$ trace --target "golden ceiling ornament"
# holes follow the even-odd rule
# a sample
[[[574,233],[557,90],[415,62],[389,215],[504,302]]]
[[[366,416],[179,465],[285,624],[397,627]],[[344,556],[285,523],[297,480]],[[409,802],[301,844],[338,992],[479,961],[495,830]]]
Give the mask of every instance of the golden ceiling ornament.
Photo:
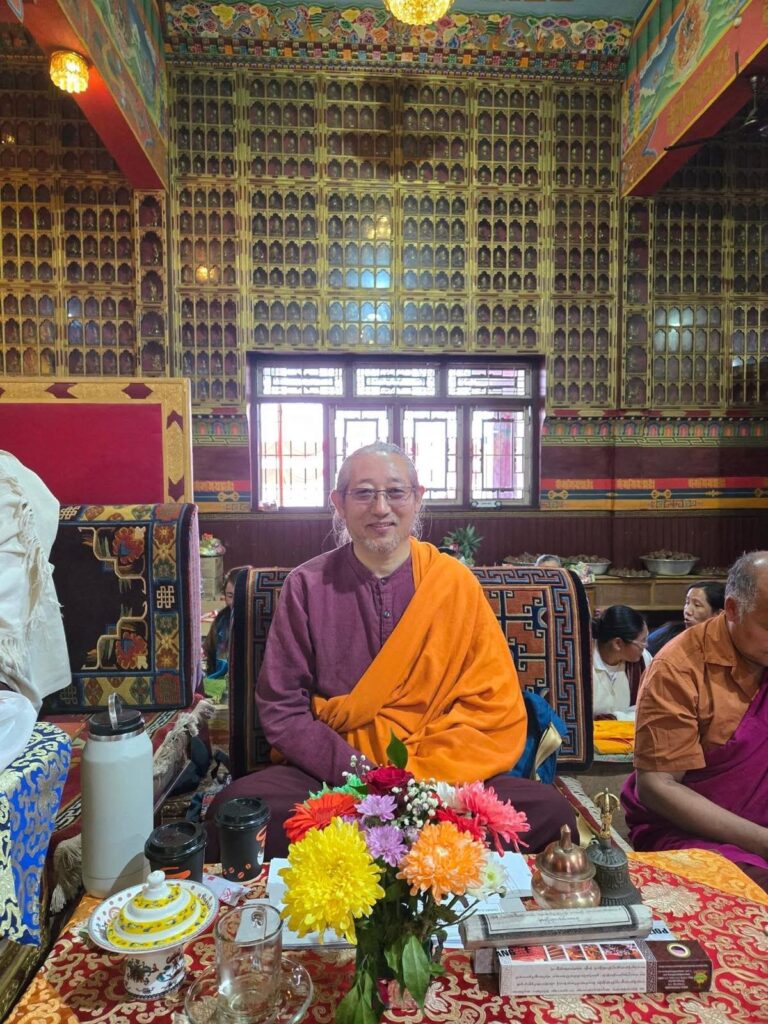
[[[89,80],[89,64],[83,56],[73,51],[65,50],[57,50],[51,54],[49,66],[49,74],[52,81],[57,87],[68,93],[82,93],[87,89]]]
[[[452,4],[453,0],[383,0],[384,6],[395,19],[408,25],[421,26],[431,25],[446,14]]]

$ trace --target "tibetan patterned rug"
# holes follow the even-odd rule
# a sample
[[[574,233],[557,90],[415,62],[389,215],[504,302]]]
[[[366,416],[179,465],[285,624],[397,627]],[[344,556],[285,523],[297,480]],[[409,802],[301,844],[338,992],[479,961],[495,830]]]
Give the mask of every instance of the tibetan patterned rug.
[[[115,691],[124,703],[146,710],[178,709],[190,706],[198,682],[200,663],[200,605],[197,509],[192,503],[176,504],[62,506],[60,513],[60,527],[51,555],[57,592],[62,609],[73,683],[44,701],[45,714],[90,713],[107,705],[109,695]]]

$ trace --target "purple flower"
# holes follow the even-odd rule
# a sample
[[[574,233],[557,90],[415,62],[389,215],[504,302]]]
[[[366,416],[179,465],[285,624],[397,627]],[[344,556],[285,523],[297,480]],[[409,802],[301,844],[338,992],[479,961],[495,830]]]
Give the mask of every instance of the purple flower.
[[[396,826],[387,825],[370,827],[365,830],[366,841],[370,855],[375,859],[379,859],[392,866],[396,866],[407,850],[401,832]]]
[[[377,818],[381,821],[388,821],[393,819],[395,815],[396,805],[396,799],[389,795],[377,795],[371,794],[362,799],[358,804],[356,810],[359,815],[366,818],[371,817]]]

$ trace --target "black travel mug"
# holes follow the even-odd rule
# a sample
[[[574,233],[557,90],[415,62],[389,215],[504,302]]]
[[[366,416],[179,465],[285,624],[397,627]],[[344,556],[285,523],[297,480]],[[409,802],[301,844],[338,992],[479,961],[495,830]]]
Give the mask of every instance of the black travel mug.
[[[198,882],[202,881],[206,837],[205,830],[201,824],[185,821],[177,821],[160,826],[154,829],[146,841],[144,851],[152,870],[164,870],[166,878],[189,880]]]
[[[224,802],[218,809],[215,820],[219,831],[222,877],[234,881],[241,882],[258,877],[263,862],[267,830],[271,813],[267,805],[261,798],[237,797]]]

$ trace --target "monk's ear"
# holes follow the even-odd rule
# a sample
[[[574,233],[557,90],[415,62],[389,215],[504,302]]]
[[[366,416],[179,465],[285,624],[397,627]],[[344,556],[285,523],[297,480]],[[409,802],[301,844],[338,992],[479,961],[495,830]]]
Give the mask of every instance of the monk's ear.
[[[341,492],[337,490],[333,490],[330,495],[330,501],[338,513],[343,517],[344,515],[344,509],[343,496]]]
[[[730,595],[725,598],[724,605],[724,609],[727,621],[731,623],[735,623],[739,622],[740,618],[739,606],[737,601],[733,595]]]
[[[413,489],[415,494],[416,500],[416,504],[418,508],[421,505],[426,488],[422,484]]]

